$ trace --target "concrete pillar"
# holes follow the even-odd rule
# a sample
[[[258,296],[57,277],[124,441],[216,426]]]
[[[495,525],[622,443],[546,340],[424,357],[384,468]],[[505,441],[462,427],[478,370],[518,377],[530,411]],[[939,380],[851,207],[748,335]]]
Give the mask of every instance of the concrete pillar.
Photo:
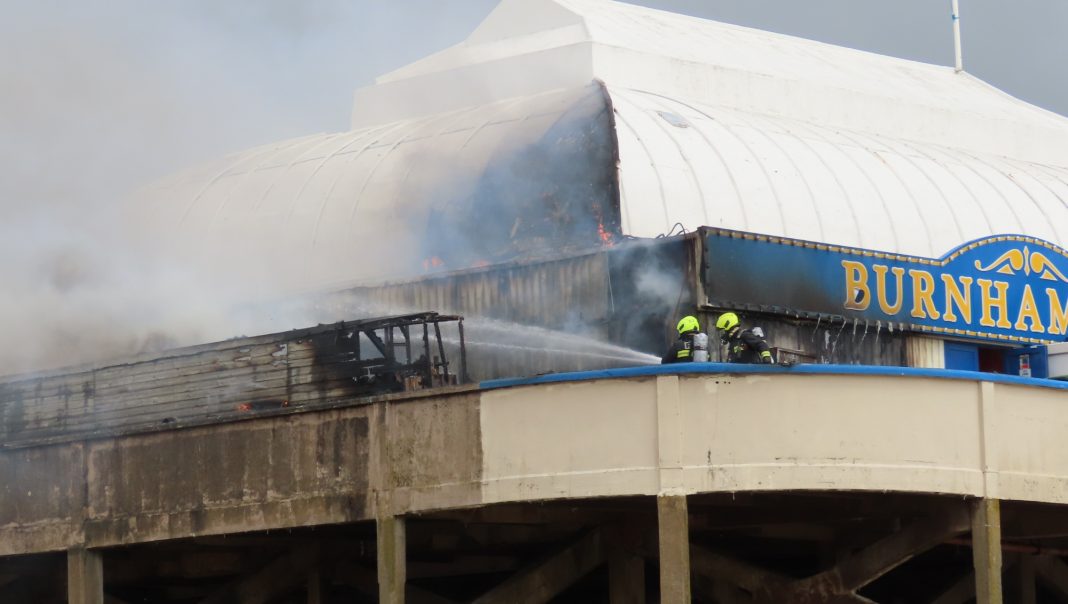
[[[1000,515],[1000,500],[983,498],[974,503],[972,511],[972,545],[976,584],[976,604],[1002,604],[1002,553]]]
[[[103,604],[104,600],[102,556],[99,551],[76,548],[68,551],[68,604]]]
[[[406,540],[405,521],[401,516],[380,517],[377,521],[377,567],[380,604],[404,604],[405,598],[406,570]]]
[[[306,604],[324,604],[326,601],[326,586],[321,573],[318,569],[308,574],[306,585]]]
[[[687,500],[685,495],[660,495],[657,500],[658,504],[661,604],[689,604],[691,600],[690,567],[690,556]]]

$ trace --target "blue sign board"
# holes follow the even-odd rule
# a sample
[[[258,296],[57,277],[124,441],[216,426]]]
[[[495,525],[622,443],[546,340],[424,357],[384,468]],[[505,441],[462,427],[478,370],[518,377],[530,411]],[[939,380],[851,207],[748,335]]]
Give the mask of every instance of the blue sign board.
[[[710,301],[717,306],[805,314],[830,314],[868,322],[958,336],[1035,343],[1066,340],[1068,335],[1068,252],[1051,243],[1029,236],[1001,235],[970,242],[937,259],[917,257],[711,228],[705,232],[707,268],[706,285]]]

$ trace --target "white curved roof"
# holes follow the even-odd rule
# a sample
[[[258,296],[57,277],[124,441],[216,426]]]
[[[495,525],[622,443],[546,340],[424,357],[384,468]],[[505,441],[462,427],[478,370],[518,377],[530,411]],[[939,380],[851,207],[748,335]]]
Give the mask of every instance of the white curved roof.
[[[757,114],[674,99],[652,93],[612,87],[608,89],[615,107],[621,166],[621,221],[624,233],[645,238],[668,232],[677,221],[690,229],[704,225],[937,258],[963,243],[994,233],[1024,233],[1064,245],[1068,240],[1068,167],[1038,164],[996,155],[823,126],[798,120]]]
[[[946,67],[894,58],[794,37],[605,0],[504,0],[477,30],[463,43],[379,78],[377,85],[356,92],[353,124],[379,123],[437,111],[472,100],[469,94],[454,96],[451,91],[472,88],[479,91],[478,103],[499,95],[514,96],[549,87],[577,86],[596,78],[611,86],[654,92],[671,97],[763,114],[790,117],[821,124],[1062,165],[1068,163],[1068,125],[1065,118],[1016,99],[971,76]],[[413,94],[426,89],[440,90],[441,94]]]
[[[591,245],[598,240],[598,225],[617,230],[612,222],[616,210],[614,146],[603,88],[593,83],[583,88],[542,93],[343,133],[315,135],[256,148],[196,168],[160,182],[144,194],[150,201],[135,208],[139,223],[158,233],[163,242],[174,241],[188,256],[225,257],[229,263],[271,267],[270,273],[302,287],[353,279],[420,272],[424,262],[451,255],[450,264],[434,268],[462,268],[508,256],[499,247],[514,240],[529,247],[524,252]],[[543,223],[563,215],[549,234]]]
[[[166,231],[211,250],[223,249],[299,273],[303,285],[397,273],[427,255],[427,233],[446,242],[486,242],[504,231],[512,235],[549,216],[574,233],[589,235],[590,226],[574,227],[560,216],[594,217],[598,228],[646,238],[669,232],[677,222],[691,229],[705,225],[925,256],[939,256],[962,243],[986,235],[1014,232],[1041,237],[1068,248],[1068,120],[1013,98],[968,75],[953,70],[602,0],[505,0],[466,42],[382,77],[376,85],[356,92],[352,132],[312,136],[252,150],[160,184],[147,207]],[[468,223],[439,223],[458,202],[466,198]],[[589,195],[612,195],[610,213],[590,212]],[[614,111],[615,131],[599,136],[608,98]],[[618,191],[602,175],[613,170],[618,151]],[[559,249],[560,243],[541,238],[546,248]],[[603,81],[607,96],[590,84]]]

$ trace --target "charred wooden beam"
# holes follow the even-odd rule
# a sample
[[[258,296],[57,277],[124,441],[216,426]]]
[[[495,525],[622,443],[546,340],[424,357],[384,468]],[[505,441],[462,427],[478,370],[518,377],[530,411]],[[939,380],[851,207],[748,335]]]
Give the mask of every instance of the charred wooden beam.
[[[752,604],[754,600],[751,594],[731,583],[724,581],[716,581],[705,575],[696,573],[691,577],[694,596],[694,601],[703,602],[712,602],[716,604]]]
[[[641,527],[632,523],[611,525],[605,529],[605,544],[608,549],[609,589],[609,599],[612,604],[644,604],[646,600],[645,562],[641,554],[643,547],[643,539]]]
[[[938,596],[931,604],[963,604],[975,598],[975,590],[976,584],[974,571],[969,571],[957,581]]]
[[[792,583],[792,578],[757,566],[713,550],[691,543],[690,550],[692,567],[695,574],[716,583],[729,583],[755,595],[766,593],[772,593],[786,589]]]
[[[318,564],[320,557],[319,547],[310,545],[297,548],[268,564],[252,575],[234,581],[201,600],[198,604],[223,604],[237,602],[244,604],[264,604],[271,601],[286,592],[297,588],[305,582],[307,577]]]
[[[458,331],[460,343],[460,370],[459,379],[461,383],[467,383],[470,379],[467,369],[467,355],[465,333],[464,335],[463,317],[458,317]]]
[[[122,585],[141,582],[147,579],[173,578],[196,579],[223,577],[242,574],[250,570],[250,560],[247,552],[233,551],[191,551],[187,552],[175,552],[167,556],[152,557],[131,555],[127,558],[121,558],[105,570],[105,581],[110,585]],[[270,545],[277,546],[277,540]]]
[[[357,590],[371,598],[377,597],[379,591],[377,573],[359,564],[346,561],[337,565],[335,571],[335,579],[342,584]],[[453,601],[423,589],[410,585],[405,585],[404,599],[407,604],[455,604]]]
[[[397,327],[406,334],[402,346],[409,347],[412,325],[459,321],[459,317],[447,317],[430,312],[332,325],[173,350],[153,357],[139,357],[120,364],[63,374],[50,373],[0,380],[0,451],[95,437],[150,432],[249,418],[254,415],[332,403],[402,391],[414,375],[423,388],[452,384],[449,380],[437,384],[432,376],[421,376],[428,361],[396,363],[392,342],[383,342],[374,330],[383,329],[390,338]],[[384,358],[361,358],[360,334],[369,338]],[[443,357],[441,363],[453,362]]]
[[[609,599],[612,604],[644,604],[646,600],[645,595],[645,573],[644,560],[639,556],[630,552],[619,550],[613,550],[609,557]]]
[[[501,584],[474,600],[474,604],[514,604],[518,603],[531,604],[547,602],[606,561],[601,530],[593,530],[549,557],[539,561],[507,579]]]
[[[968,529],[969,523],[967,511],[960,507],[932,517],[919,520],[900,531],[882,539],[859,551],[846,556],[834,568],[791,584],[781,595],[783,601],[802,602],[826,602],[831,596],[848,596],[915,556],[942,543],[947,539]]]
[[[1022,504],[1018,502],[1002,502],[1002,535],[1004,540],[1023,541],[1037,539],[1063,538],[1068,536],[1068,514],[1063,506],[1058,506],[1031,504]]]
[[[1059,595],[1064,601],[1068,601],[1068,565],[1062,560],[1058,558],[1049,556],[1038,556],[1035,561],[1035,570],[1037,575],[1043,584]]]
[[[754,600],[760,602],[869,602],[854,592],[916,555],[941,543],[948,537],[967,530],[969,523],[967,510],[956,508],[930,518],[917,521],[908,527],[842,559],[834,568],[805,579],[797,580],[695,544],[689,546],[695,576],[700,577],[706,586],[721,583],[729,583],[753,595]]]
[[[417,579],[470,576],[482,574],[494,574],[518,571],[522,566],[520,559],[516,556],[510,555],[461,555],[448,561],[438,562],[417,561],[407,563],[407,575],[410,580]]]
[[[1036,604],[1037,600],[1036,580],[1037,578],[1036,561],[1035,556],[1023,555],[1019,555],[1013,569],[1015,577],[1015,586],[1016,592],[1015,597],[1009,600],[1022,604]]]
[[[306,583],[306,604],[326,604],[328,596],[327,593],[327,584],[324,576],[320,570],[314,570],[307,576]]]

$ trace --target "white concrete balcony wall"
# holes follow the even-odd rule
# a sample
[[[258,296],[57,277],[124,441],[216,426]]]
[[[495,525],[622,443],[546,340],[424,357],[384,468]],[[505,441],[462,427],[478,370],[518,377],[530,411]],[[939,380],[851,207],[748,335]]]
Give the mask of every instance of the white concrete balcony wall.
[[[480,405],[483,451],[482,498],[485,503],[526,500],[606,496],[755,491],[885,491],[946,494],[1068,504],[1068,449],[1061,444],[1068,427],[1068,391],[1018,384],[932,377],[905,369],[903,375],[833,375],[765,374],[743,375],[667,375],[521,386],[484,392]]]

